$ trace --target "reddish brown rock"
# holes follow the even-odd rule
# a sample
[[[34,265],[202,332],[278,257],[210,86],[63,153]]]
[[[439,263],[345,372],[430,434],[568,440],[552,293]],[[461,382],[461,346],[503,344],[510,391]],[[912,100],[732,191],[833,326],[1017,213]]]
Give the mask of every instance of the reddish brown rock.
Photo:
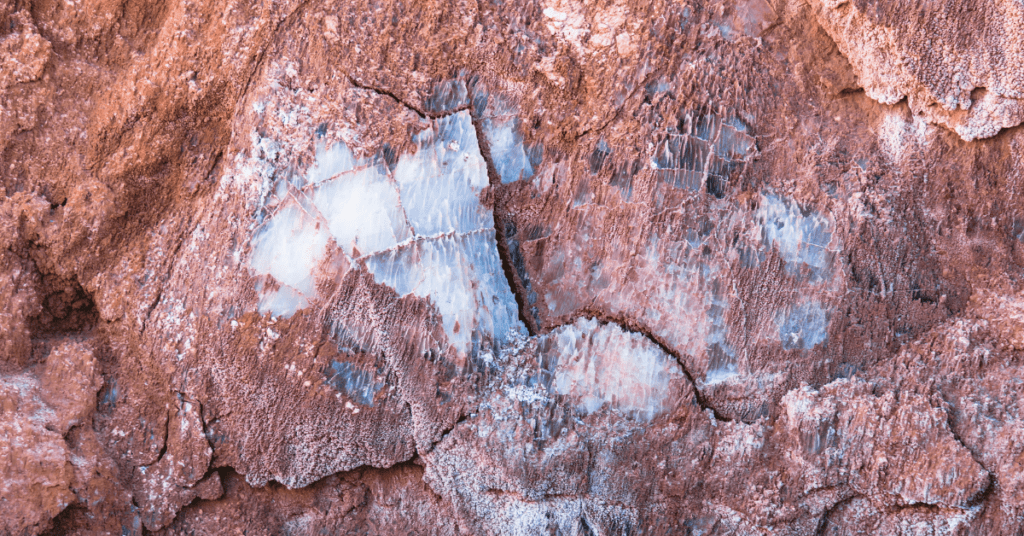
[[[633,3],[616,1],[191,3],[96,0],[77,5],[43,2],[0,3],[0,532],[16,534],[544,534],[1016,534],[1024,516],[1019,371],[1024,348],[1024,243],[1019,6],[1011,1],[900,2],[727,0]]]

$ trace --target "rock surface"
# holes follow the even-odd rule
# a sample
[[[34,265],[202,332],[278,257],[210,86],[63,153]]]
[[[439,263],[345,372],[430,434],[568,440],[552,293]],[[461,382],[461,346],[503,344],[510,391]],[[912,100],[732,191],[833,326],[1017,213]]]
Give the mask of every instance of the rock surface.
[[[824,534],[1018,534],[1024,523],[1024,229],[1024,34],[1024,11],[1018,1],[715,0],[450,2],[88,0],[84,3],[0,2],[0,534]]]

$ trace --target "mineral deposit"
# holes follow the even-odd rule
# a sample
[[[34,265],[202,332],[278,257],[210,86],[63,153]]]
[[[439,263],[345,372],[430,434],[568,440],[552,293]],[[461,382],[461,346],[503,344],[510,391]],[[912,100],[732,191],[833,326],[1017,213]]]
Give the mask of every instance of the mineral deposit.
[[[1020,0],[251,0],[0,0],[0,535],[252,535],[1019,535],[1024,528],[1024,129],[1024,6]]]

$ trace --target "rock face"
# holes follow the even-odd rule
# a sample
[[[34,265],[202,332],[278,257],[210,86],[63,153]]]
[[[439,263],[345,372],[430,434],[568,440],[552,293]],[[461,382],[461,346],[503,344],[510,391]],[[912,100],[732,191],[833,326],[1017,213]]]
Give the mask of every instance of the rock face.
[[[1024,6],[1013,1],[927,3],[923,4],[894,2],[887,5],[872,5],[864,1],[832,0],[812,0],[818,20],[848,58],[868,96],[882,103],[894,104],[906,97],[911,110],[930,122],[948,126],[967,141],[994,136],[1001,130],[1024,123],[1024,30],[1019,23],[1024,20]]]
[[[279,1],[262,3],[94,0],[82,3],[0,2],[0,534],[825,534],[1019,534],[1024,520],[1024,163],[1024,12],[1019,1],[880,2],[819,0],[444,2]]]

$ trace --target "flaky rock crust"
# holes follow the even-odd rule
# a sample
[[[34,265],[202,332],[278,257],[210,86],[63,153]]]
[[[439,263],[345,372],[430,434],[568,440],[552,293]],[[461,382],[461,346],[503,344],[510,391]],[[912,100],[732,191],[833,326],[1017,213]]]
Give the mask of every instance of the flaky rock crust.
[[[758,0],[463,2],[83,0],[0,4],[0,534],[1018,534],[1024,517],[1024,383],[1024,208],[1021,3],[1013,0],[899,2]]]

